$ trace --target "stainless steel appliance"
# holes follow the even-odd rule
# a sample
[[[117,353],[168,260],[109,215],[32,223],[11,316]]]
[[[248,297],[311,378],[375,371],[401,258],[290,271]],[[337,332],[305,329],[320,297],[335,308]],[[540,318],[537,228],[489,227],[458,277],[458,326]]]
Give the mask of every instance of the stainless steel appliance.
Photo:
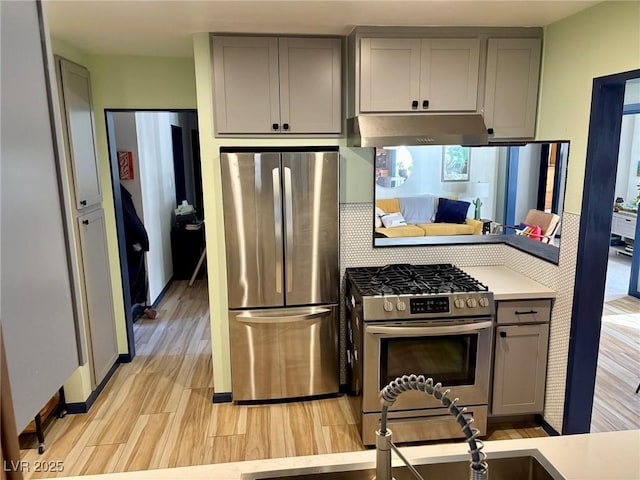
[[[443,388],[451,389],[450,398],[459,397],[475,420],[474,425],[484,434],[486,430],[495,306],[492,293],[483,285],[452,264],[429,265],[390,265],[383,267],[348,268],[346,272],[347,361],[354,409],[365,445],[373,445],[381,414],[379,391],[392,380],[406,374],[423,375],[443,384]],[[461,437],[461,432],[455,421],[438,401],[418,392],[407,392],[390,408],[388,422],[397,442],[406,442]]]
[[[339,280],[338,257],[338,176],[339,168],[337,148],[278,150],[266,149],[221,149],[221,163],[223,192],[233,396],[234,401],[272,400],[333,393],[338,392],[338,314]]]

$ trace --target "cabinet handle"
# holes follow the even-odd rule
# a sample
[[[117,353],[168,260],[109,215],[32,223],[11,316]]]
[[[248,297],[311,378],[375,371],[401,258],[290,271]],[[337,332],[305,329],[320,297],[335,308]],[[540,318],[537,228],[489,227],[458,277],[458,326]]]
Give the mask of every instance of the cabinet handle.
[[[428,109],[429,107],[429,100],[424,100],[422,105],[423,109]]]
[[[89,225],[90,222],[88,221],[90,220],[86,220],[86,219],[82,221],[83,225]]]
[[[283,127],[284,130],[289,130],[289,124],[287,123],[283,123],[282,127]]]
[[[487,132],[489,135],[493,135],[494,134],[494,130],[493,128],[489,128],[488,127]]]
[[[413,109],[417,109],[419,104],[420,103],[416,100],[412,101],[412,107]]]
[[[515,311],[515,314],[518,315],[533,315],[538,313],[537,311],[531,310],[529,311]]]
[[[87,205],[87,201],[85,200],[81,200],[80,203],[81,205],[85,206]]]
[[[500,337],[502,338],[506,338],[507,336],[507,332],[503,331],[499,332]]]
[[[277,123],[273,123],[272,125],[272,129],[274,130],[278,130],[279,128],[279,124]]]

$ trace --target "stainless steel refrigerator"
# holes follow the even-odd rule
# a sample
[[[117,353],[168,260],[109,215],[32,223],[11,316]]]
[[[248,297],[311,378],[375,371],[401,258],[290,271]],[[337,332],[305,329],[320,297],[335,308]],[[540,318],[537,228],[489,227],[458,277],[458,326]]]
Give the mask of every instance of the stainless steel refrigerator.
[[[334,393],[338,391],[339,377],[338,366],[339,230],[338,189],[339,166],[337,148],[276,150],[270,149],[223,149],[221,159],[228,295],[233,400],[238,401],[281,399]]]

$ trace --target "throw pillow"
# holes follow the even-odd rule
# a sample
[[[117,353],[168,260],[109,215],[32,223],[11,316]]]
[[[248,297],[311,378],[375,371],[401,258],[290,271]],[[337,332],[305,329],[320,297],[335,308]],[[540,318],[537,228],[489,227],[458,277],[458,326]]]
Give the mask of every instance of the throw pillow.
[[[542,241],[542,230],[540,226],[532,225],[521,223],[519,227],[522,235],[527,236],[527,237],[538,241]]]
[[[407,225],[405,220],[400,212],[393,213],[386,214],[380,218],[385,227],[390,228],[401,226],[405,226]]]
[[[470,202],[449,199],[441,197],[438,202],[438,207],[435,218],[435,223],[450,223],[463,224],[466,222],[467,214],[470,204]]]

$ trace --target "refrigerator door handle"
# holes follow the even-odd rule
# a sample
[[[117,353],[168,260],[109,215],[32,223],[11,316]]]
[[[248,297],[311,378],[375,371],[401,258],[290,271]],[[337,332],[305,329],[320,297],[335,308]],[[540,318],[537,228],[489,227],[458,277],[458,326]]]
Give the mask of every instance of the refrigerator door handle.
[[[247,312],[236,316],[236,320],[243,323],[279,324],[284,323],[289,323],[315,319],[326,315],[332,311],[326,308],[312,308],[306,313],[279,316],[275,315],[266,315],[262,316],[253,312]]]
[[[283,262],[282,253],[282,198],[280,186],[280,169],[277,167],[272,169],[273,195],[274,223],[275,245],[275,284],[276,292],[280,294],[282,293],[282,283],[283,279],[282,272],[282,266]]]
[[[285,236],[286,234],[285,251],[286,256],[285,258],[286,278],[287,292],[291,292],[293,283],[293,237],[294,227],[293,212],[292,189],[292,184],[291,169],[288,167],[284,167],[284,194],[285,204],[284,208],[285,220]]]

